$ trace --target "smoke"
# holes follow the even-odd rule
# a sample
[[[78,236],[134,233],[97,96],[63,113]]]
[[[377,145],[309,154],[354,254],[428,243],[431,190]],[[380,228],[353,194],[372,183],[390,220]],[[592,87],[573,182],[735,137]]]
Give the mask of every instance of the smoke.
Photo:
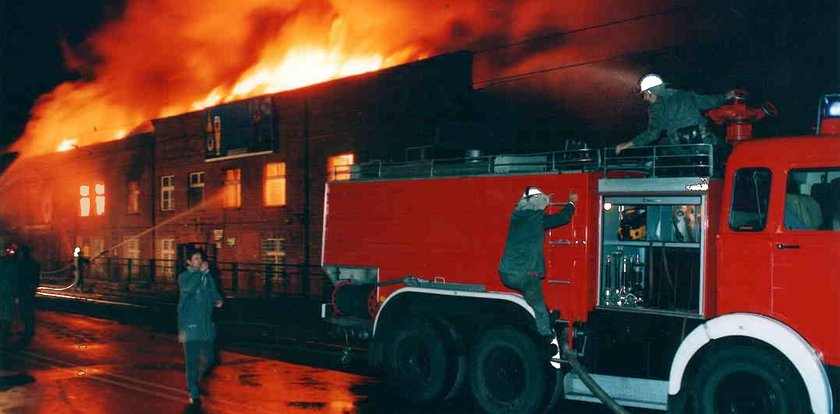
[[[527,38],[622,18],[630,12],[624,2],[612,0],[551,2],[543,0],[467,0],[451,1],[405,0],[251,0],[244,2],[213,0],[128,0],[121,17],[102,26],[77,48],[63,47],[66,67],[80,74],[82,79],[63,83],[38,99],[24,133],[13,149],[28,155],[122,138],[129,134],[151,129],[148,120],[198,109],[231,100],[284,90],[404,63],[446,51],[489,48]],[[510,67],[517,67],[557,43],[536,43],[487,61],[489,77]],[[633,12],[662,10],[679,2],[647,0],[634,3]]]

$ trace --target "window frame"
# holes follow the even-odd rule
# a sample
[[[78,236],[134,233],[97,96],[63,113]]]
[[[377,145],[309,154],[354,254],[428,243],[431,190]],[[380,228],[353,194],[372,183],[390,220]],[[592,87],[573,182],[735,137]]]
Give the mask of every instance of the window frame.
[[[242,206],[242,168],[228,168],[224,170],[223,204],[223,209],[240,209]],[[235,188],[235,197],[234,204],[230,204],[231,202],[229,192],[231,187]],[[237,176],[233,179],[229,178],[229,172],[237,172],[233,175]]]
[[[132,180],[127,183],[127,197],[126,214],[140,214],[140,182],[137,180]]]
[[[267,162],[263,169],[263,203],[265,207],[282,207],[287,205],[287,189],[286,162]],[[280,196],[282,200],[278,203],[269,203],[269,197],[271,193],[270,189],[271,183],[282,182],[282,193]],[[269,166],[277,164],[279,173],[275,175],[269,175]]]
[[[817,228],[791,228],[787,221],[788,217],[787,213],[789,207],[788,202],[788,194],[787,190],[791,183],[792,175],[797,174],[824,173],[836,173],[840,174],[840,166],[835,167],[814,167],[792,168],[786,171],[784,178],[785,180],[784,186],[785,190],[785,201],[783,205],[781,230],[785,232],[800,232],[804,231],[815,232],[835,232],[840,231],[840,229],[828,228],[822,228],[822,225],[826,220],[825,213],[827,212],[822,210],[823,205],[819,205],[823,223]],[[811,190],[809,194],[801,194],[809,197],[813,199],[813,185],[817,183],[811,183]],[[828,220],[835,220],[833,218]]]
[[[730,230],[740,233],[755,233],[762,232],[767,229],[767,225],[769,214],[769,209],[771,205],[771,199],[773,192],[773,171],[767,167],[744,167],[735,171],[732,177],[732,192],[730,196],[730,204],[728,214],[727,224]],[[745,171],[753,172],[758,171],[765,171],[769,174],[768,181],[768,185],[766,201],[764,205],[764,215],[758,226],[751,228],[740,226],[742,227],[733,226],[733,221],[735,209],[737,187],[738,183],[738,174]],[[761,219],[760,214],[758,219]]]
[[[160,211],[175,211],[175,207],[174,192],[175,192],[174,175],[166,175],[160,177]],[[165,186],[164,182],[168,180],[169,184]],[[168,201],[168,205],[164,204]]]
[[[187,199],[189,208],[191,208],[203,204],[205,199],[205,194],[204,190],[206,181],[205,180],[206,175],[204,171],[197,171],[188,173],[188,195]],[[200,200],[196,203],[192,200],[196,193],[200,194]],[[198,178],[194,181],[194,177]]]

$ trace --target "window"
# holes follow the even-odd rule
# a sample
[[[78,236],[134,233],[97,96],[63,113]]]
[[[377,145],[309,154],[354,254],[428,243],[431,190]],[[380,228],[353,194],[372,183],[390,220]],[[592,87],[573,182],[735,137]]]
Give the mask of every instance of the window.
[[[736,171],[733,183],[733,192],[731,210],[729,220],[730,228],[736,231],[755,232],[763,230],[766,224],[772,174],[767,168],[745,168]]]
[[[223,204],[225,208],[237,208],[241,207],[241,169],[230,169],[225,170],[224,193],[224,202]]]
[[[140,248],[139,239],[135,237],[126,237],[124,240],[123,250],[124,254],[123,256],[125,260],[124,265],[123,274],[128,275],[138,275],[141,263],[139,262],[140,256]]]
[[[350,168],[354,163],[354,153],[346,153],[327,158],[327,181],[335,181],[350,180]]]
[[[162,238],[159,242],[160,249],[158,267],[158,274],[171,279],[174,275],[174,270],[176,266],[176,248],[175,239],[171,238]]]
[[[189,181],[188,204],[189,207],[194,207],[199,205],[203,203],[204,199],[204,172],[189,173]]]
[[[791,170],[787,179],[784,216],[784,229],[789,230],[819,230],[840,231],[840,168],[832,169]]]
[[[126,237],[124,240],[124,258],[139,259],[140,257],[140,250],[139,239],[135,237]]]
[[[264,200],[265,206],[282,206],[286,204],[286,179],[285,175],[286,163],[269,163],[265,165],[264,180]]]
[[[91,258],[91,270],[92,274],[100,277],[107,276],[106,267],[107,259],[99,255],[105,250],[104,238],[90,238],[90,252],[93,256],[87,256]]]
[[[80,203],[80,217],[89,217],[91,212],[91,197],[92,199],[91,188],[89,185],[82,185],[79,187]],[[93,197],[95,206],[95,214],[99,216],[103,215],[105,211],[105,185],[99,183],[94,185],[95,196]]]
[[[128,183],[127,200],[127,213],[131,214],[135,214],[139,213],[140,209],[140,187],[138,181],[132,181]]]
[[[695,314],[701,313],[702,293],[700,280],[703,273],[702,242],[703,201],[701,196],[663,196],[654,197],[634,196],[605,196],[602,215],[603,226],[599,306],[614,308],[645,310],[659,310]],[[555,235],[556,230],[548,234],[549,242],[561,240],[567,236]]]
[[[79,191],[80,197],[80,216],[85,217],[91,216],[90,215],[91,202],[90,197],[90,186],[86,185],[81,185]]]
[[[95,201],[96,215],[100,216],[105,213],[105,188],[104,184],[96,184],[94,187],[96,196]]]
[[[160,207],[161,211],[174,211],[175,206],[174,199],[174,176],[170,175],[171,176],[164,176],[160,178],[161,184],[161,196]]]
[[[263,263],[266,264],[267,277],[270,277],[275,280],[281,280],[284,270],[286,252],[285,251],[285,238],[264,238],[261,245]]]

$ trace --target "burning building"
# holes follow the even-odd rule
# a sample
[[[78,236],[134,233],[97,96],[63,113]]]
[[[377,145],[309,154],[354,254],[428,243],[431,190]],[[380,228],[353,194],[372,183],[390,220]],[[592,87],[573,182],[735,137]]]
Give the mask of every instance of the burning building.
[[[306,269],[319,263],[324,182],[349,177],[351,164],[373,160],[397,160],[425,155],[431,147],[458,147],[459,137],[444,133],[460,122],[461,105],[472,92],[472,55],[464,51],[294,90],[237,101],[152,121],[153,132],[137,134],[123,139],[18,160],[2,178],[2,217],[12,237],[32,245],[37,256],[56,269],[69,260],[74,246],[80,246],[84,255],[95,258],[93,272],[125,282],[171,281],[176,269],[177,246],[184,243],[204,243],[214,249],[223,272],[279,273],[288,268]],[[309,272],[300,272],[300,276],[283,280],[289,293],[320,293],[321,281],[316,277],[308,278]]]

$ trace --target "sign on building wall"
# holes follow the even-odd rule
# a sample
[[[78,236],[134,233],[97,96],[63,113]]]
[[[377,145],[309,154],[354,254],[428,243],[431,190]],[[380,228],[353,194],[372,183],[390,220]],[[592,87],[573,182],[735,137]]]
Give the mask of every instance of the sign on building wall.
[[[276,139],[275,123],[270,97],[259,97],[220,105],[206,110],[204,134],[206,160],[245,154],[269,152],[278,150]]]

